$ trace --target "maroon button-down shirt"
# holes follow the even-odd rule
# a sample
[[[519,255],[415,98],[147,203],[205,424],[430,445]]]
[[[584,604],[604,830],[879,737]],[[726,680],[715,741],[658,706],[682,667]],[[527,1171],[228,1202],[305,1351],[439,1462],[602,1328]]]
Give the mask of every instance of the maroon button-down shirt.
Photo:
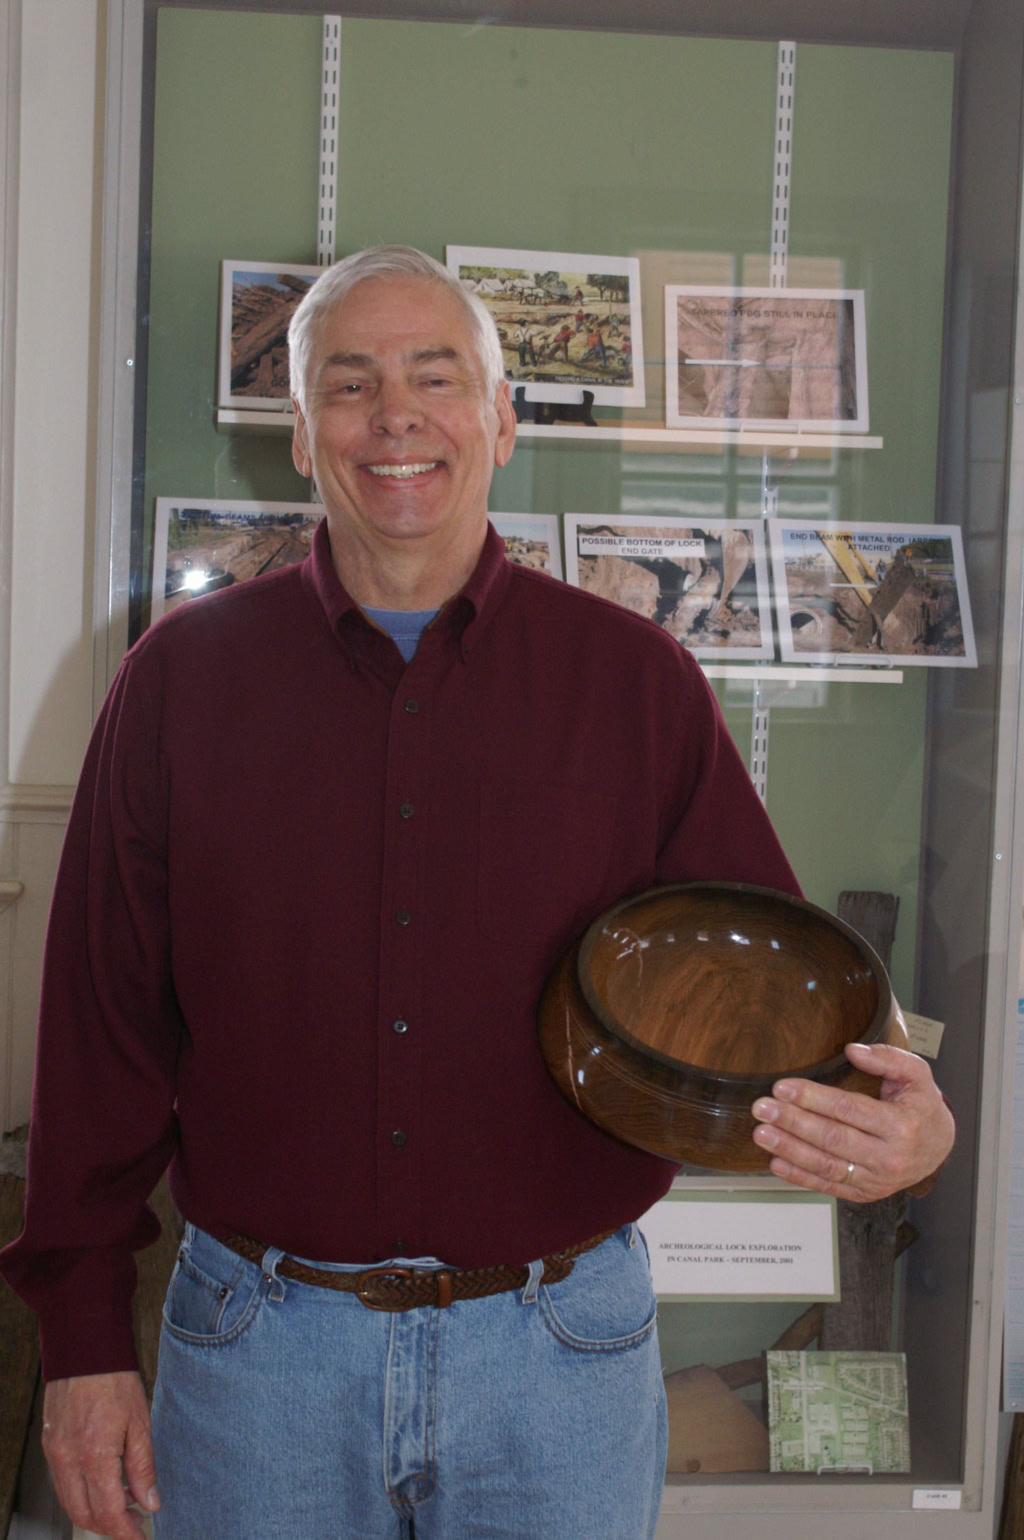
[[[310,1259],[372,1262],[395,1255],[434,1255],[458,1267],[527,1261],[637,1217],[668,1188],[674,1166],[608,1138],[561,1098],[543,1064],[535,1038],[535,1008],[547,972],[596,913],[623,895],[665,880],[740,879],[795,891],[797,886],[697,664],[657,626],[621,608],[508,562],[492,529],[471,580],[428,629],[410,665],[341,588],[322,524],[307,562],[181,607],[129,652],[97,724],[70,822],[47,941],[25,1235],[3,1254],[3,1273],[40,1313],[47,1378],[131,1367],[132,1251],[155,1237],[145,1198],[169,1161],[173,1194],[186,1217],[217,1235],[240,1232]]]

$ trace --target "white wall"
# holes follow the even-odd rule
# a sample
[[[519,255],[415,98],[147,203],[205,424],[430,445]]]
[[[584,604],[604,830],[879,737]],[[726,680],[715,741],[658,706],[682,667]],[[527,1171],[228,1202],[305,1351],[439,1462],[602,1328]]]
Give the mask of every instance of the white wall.
[[[105,0],[0,0],[4,100],[0,126],[0,250],[3,320],[0,348],[0,672],[7,687],[0,686],[0,1118],[5,1131],[28,1118],[40,959],[47,908],[68,805],[90,727],[92,697],[95,465]]]

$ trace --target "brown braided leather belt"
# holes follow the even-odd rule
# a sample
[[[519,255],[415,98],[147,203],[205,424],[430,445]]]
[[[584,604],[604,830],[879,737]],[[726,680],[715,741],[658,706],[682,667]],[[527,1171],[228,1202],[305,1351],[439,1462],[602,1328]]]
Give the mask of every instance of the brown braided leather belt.
[[[496,1265],[472,1270],[424,1269],[387,1265],[358,1272],[343,1272],[314,1267],[284,1255],[276,1266],[277,1275],[311,1285],[354,1294],[366,1308],[380,1311],[401,1312],[423,1307],[445,1308],[457,1300],[474,1299],[525,1287],[529,1277],[529,1266]],[[616,1231],[608,1231],[543,1259],[543,1284],[557,1283],[570,1276],[576,1259],[608,1239]],[[244,1236],[230,1236],[220,1242],[246,1260],[260,1265],[268,1248]]]

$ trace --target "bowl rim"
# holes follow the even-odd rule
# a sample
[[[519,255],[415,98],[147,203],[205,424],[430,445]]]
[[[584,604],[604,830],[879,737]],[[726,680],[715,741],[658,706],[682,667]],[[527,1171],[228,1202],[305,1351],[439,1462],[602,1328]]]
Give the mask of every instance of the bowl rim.
[[[829,1082],[850,1065],[844,1052],[809,1065],[763,1074],[716,1071],[666,1054],[636,1037],[606,1010],[590,983],[589,962],[601,931],[622,911],[646,899],[681,892],[707,891],[759,896],[775,900],[825,920],[847,937],[868,963],[878,984],[879,1002],[869,1026],[855,1041],[874,1044],[883,1040],[895,1003],[888,973],[877,952],[857,930],[842,919],[805,898],[768,887],[736,881],[705,881],[657,885],[621,898],[592,920],[577,946],[574,968],[577,984],[589,1010],[605,1030],[644,1057],[673,1069],[725,1087],[763,1088],[780,1079],[794,1077]]]

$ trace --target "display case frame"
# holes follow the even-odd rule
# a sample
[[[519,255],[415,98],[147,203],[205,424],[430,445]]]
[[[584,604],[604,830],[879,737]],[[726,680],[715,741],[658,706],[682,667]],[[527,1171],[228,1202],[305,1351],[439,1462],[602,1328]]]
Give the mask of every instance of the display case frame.
[[[964,1395],[956,1393],[957,1374],[936,1363],[935,1393],[948,1407],[951,1443],[963,1449],[956,1480],[950,1476],[949,1449],[935,1451],[936,1479],[910,1479],[785,1478],[742,1475],[669,1479],[658,1534],[663,1539],[729,1536],[737,1522],[754,1522],[769,1540],[816,1535],[824,1512],[835,1540],[901,1535],[928,1520],[956,1537],[990,1536],[999,1504],[997,1442],[1006,1220],[1021,907],[1024,896],[1024,801],[1018,747],[1023,716],[1021,598],[1024,588],[1024,324],[1020,299],[1021,106],[1019,49],[1000,76],[1006,120],[1001,131],[988,121],[980,82],[1006,24],[994,0],[893,9],[886,4],[829,7],[829,18],[794,0],[773,9],[769,34],[761,6],[636,4],[625,18],[620,5],[589,0],[583,22],[578,4],[546,6],[543,25],[822,41],[954,50],[957,59],[956,128],[942,408],[947,444],[940,463],[938,517],[970,489],[972,358],[981,349],[997,355],[978,309],[963,296],[970,279],[972,186],[987,155],[1003,190],[1013,189],[1012,260],[1007,270],[1008,229],[1000,230],[1000,280],[1012,272],[1012,284],[998,293],[998,317],[1012,322],[1012,352],[986,359],[987,376],[1004,399],[998,462],[1004,473],[989,576],[997,573],[1000,622],[995,656],[984,657],[984,679],[938,680],[929,693],[929,736],[933,746],[955,731],[949,709],[987,712],[990,746],[974,755],[963,776],[973,786],[989,854],[983,933],[962,938],[963,957],[947,967],[958,1006],[981,1026],[982,1046],[955,1043],[947,1074],[978,1091],[957,1104],[960,1153],[943,1179],[943,1203],[968,1207],[972,1216],[970,1276],[960,1342],[949,1345],[950,1360],[963,1351]],[[141,466],[144,461],[148,219],[152,156],[153,22],[158,9],[201,8],[191,0],[109,0],[98,469],[95,674],[100,699],[127,645],[138,595]],[[943,1266],[941,1226],[911,1270],[905,1328],[910,1341],[935,1340],[928,1271]],[[927,952],[936,935],[956,936],[957,900],[954,890],[920,920],[918,946],[920,1007],[943,1016],[949,1004],[928,977]],[[958,858],[944,845],[955,794],[938,774],[926,777],[929,814],[941,822],[927,862]],[[463,5],[383,2],[358,11],[378,19],[463,20]],[[537,26],[533,7],[507,0],[491,20]],[[220,10],[278,11],[270,0],[221,1]],[[337,6],[305,4],[287,9],[312,16],[336,11]],[[565,439],[585,436],[586,429],[566,429]],[[977,782],[987,752],[990,775]],[[969,1075],[958,1070],[974,1054]]]

